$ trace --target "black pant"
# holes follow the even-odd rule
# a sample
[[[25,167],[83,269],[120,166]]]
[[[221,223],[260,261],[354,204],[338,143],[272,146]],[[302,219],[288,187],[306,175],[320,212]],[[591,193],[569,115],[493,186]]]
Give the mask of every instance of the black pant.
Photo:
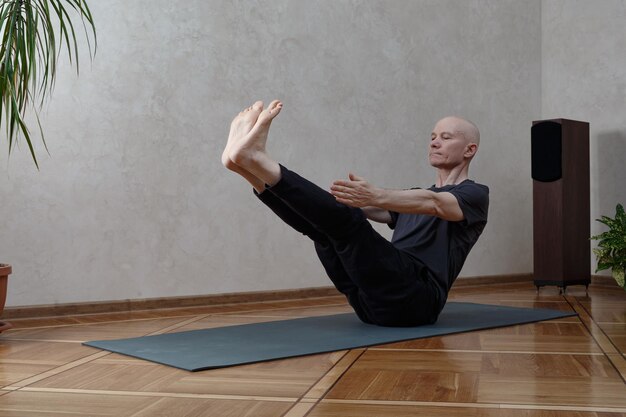
[[[337,202],[332,195],[295,173],[281,166],[282,179],[277,183],[256,196],[289,225],[313,240],[317,254],[329,277],[340,292],[344,294],[360,319],[365,322],[385,326],[411,326],[436,322],[439,311],[439,294],[422,263],[394,246],[372,228],[361,209],[350,207]]]

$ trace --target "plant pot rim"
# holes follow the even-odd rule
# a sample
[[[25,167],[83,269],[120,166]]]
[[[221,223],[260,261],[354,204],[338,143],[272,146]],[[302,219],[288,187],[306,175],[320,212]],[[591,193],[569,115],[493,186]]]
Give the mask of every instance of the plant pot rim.
[[[11,274],[12,272],[12,266],[9,264],[0,263],[0,276],[6,276]]]

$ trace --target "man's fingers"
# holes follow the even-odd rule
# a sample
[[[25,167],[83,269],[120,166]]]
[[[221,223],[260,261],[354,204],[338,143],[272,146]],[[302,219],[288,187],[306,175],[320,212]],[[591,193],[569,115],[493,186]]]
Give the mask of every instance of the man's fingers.
[[[351,183],[358,181],[365,181],[365,179],[356,175],[352,173],[349,173],[349,180],[336,180],[332,183],[334,184],[344,186],[349,186],[354,185]]]
[[[331,185],[331,190],[341,192],[347,193],[351,191],[353,189],[351,188],[346,186],[340,185],[333,185],[332,187]]]
[[[351,195],[347,193],[340,191],[336,190],[332,190],[331,194],[336,197],[347,199],[351,198]]]
[[[339,201],[345,204],[353,205],[357,204],[359,200],[358,196],[351,193],[347,190],[348,192],[340,190],[337,190],[331,189],[331,195],[332,195]]]
[[[356,206],[353,201],[345,199],[338,197],[336,197],[336,201],[343,204],[354,207],[356,207]]]
[[[333,181],[334,186],[335,185],[340,185],[344,187],[348,187],[352,185],[353,181],[351,180],[337,180]]]
[[[344,186],[348,186],[350,185],[350,181],[342,180],[335,180],[333,183],[333,185]]]

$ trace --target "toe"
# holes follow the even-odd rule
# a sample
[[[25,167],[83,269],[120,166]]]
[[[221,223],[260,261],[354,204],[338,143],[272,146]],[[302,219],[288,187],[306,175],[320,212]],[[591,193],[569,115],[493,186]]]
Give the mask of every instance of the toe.
[[[272,117],[274,117],[279,113],[282,108],[282,104],[279,100],[275,100],[270,103],[270,104],[267,109],[268,110],[268,114]]]
[[[260,112],[263,108],[263,102],[261,101],[256,101],[251,108]]]
[[[251,126],[256,122],[259,116],[263,110],[263,101],[258,101],[246,110],[242,119],[243,123],[248,124]]]

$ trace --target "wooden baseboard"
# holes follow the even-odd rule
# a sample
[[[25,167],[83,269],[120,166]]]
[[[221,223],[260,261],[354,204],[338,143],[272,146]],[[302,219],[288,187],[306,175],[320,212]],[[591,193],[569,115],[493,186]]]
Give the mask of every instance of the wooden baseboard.
[[[312,288],[270,291],[245,292],[218,294],[141,299],[134,299],[110,301],[28,306],[7,307],[2,315],[2,319],[13,319],[91,314],[125,312],[156,309],[179,308],[263,302],[316,298],[342,295],[333,287],[318,287]]]
[[[452,288],[482,285],[499,284],[511,283],[530,282],[534,281],[532,273],[522,273],[518,274],[493,275],[485,276],[458,277]]]
[[[322,287],[269,291],[244,292],[193,296],[187,296],[141,299],[46,305],[22,306],[5,308],[2,319],[16,319],[38,317],[64,316],[135,311],[156,309],[177,308],[278,301],[304,299],[337,296],[341,295],[333,286]],[[528,282],[533,282],[533,273],[467,277],[459,277],[454,284],[455,288],[464,288],[474,286]],[[592,275],[592,285],[617,286],[614,280],[609,276]]]

